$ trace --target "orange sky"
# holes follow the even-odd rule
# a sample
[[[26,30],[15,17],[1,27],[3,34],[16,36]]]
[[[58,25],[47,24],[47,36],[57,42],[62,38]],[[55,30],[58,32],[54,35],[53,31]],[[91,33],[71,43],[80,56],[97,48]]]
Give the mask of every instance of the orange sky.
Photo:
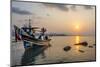
[[[77,34],[82,35],[94,35],[95,33],[95,7],[93,6],[87,6],[73,5],[75,6],[71,5],[63,5],[59,4],[55,5],[56,4],[51,4],[35,3],[19,2],[13,2],[12,5],[13,8],[11,9],[15,8],[19,8],[19,10],[19,11],[18,10],[18,9],[14,9],[16,10],[12,11],[12,25],[17,24],[15,25],[21,26],[25,24],[29,24],[27,23],[29,22],[24,20],[29,18],[29,15],[32,20],[32,22],[31,22],[33,26],[36,26],[43,27],[47,28],[48,32],[52,32],[63,33],[75,35]],[[23,11],[24,9],[24,11],[23,14],[20,13],[20,12]],[[32,14],[28,15],[29,13],[28,12],[31,12],[31,13]],[[25,12],[25,10],[27,11],[29,11],[27,12]],[[27,14],[23,15],[24,13],[25,13]],[[19,13],[18,15],[18,12],[19,12]]]

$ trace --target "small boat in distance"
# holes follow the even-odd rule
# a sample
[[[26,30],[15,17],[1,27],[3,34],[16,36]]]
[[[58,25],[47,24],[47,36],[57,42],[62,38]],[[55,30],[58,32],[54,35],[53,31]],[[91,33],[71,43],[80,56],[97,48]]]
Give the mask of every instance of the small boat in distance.
[[[48,43],[52,40],[50,39],[49,38],[45,33],[47,31],[46,28],[42,27],[44,28],[34,27],[32,27],[30,22],[30,18],[29,20],[29,24],[27,28],[27,26],[24,26],[20,28],[15,25],[14,24],[15,33],[15,37],[16,43],[18,40],[22,40],[24,44],[26,42],[33,44],[42,45],[51,45]],[[24,46],[26,49],[27,44],[25,44]],[[40,33],[35,33],[38,31]],[[41,30],[36,30],[39,29]],[[29,46],[30,46],[30,45],[29,44]]]

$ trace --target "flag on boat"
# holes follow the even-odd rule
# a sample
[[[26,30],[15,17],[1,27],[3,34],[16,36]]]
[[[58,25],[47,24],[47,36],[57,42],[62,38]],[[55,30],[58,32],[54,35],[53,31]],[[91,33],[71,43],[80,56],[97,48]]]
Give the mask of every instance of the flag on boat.
[[[14,24],[15,34],[15,40],[16,42],[22,39],[21,38],[20,28],[19,28],[15,25]]]
[[[20,28],[15,25],[14,24],[15,34],[15,40],[16,42],[22,40],[22,35],[30,36],[29,35],[29,34],[22,29],[24,28]]]

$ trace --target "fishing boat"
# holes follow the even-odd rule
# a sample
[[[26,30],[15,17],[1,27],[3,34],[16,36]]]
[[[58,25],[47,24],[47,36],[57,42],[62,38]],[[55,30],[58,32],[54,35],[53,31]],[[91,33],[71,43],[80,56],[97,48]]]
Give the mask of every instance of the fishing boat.
[[[18,26],[14,25],[14,29],[15,29],[15,39],[17,43],[18,40],[22,40],[24,44],[25,49],[27,47],[27,44],[28,46],[32,46],[33,44],[37,44],[37,45],[51,45],[49,43],[51,41],[51,39],[49,39],[49,37],[45,33],[47,31],[46,28],[43,27],[43,28],[39,28],[39,27],[33,27],[31,26],[30,19],[29,19],[29,25],[28,26],[24,26],[20,28]],[[38,31],[39,33],[36,35],[36,31]],[[28,43],[30,43],[28,44]],[[38,30],[37,30],[38,29]],[[31,44],[31,45],[30,45]]]

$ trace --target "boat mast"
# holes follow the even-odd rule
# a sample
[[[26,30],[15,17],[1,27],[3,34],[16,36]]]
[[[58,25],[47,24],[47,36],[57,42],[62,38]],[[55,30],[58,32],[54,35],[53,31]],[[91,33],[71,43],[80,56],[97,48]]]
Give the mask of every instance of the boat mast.
[[[31,28],[31,19],[29,19],[29,28]]]
[[[32,31],[31,27],[32,29],[31,24],[31,19],[29,18],[28,22],[29,20],[29,33],[31,36]]]

